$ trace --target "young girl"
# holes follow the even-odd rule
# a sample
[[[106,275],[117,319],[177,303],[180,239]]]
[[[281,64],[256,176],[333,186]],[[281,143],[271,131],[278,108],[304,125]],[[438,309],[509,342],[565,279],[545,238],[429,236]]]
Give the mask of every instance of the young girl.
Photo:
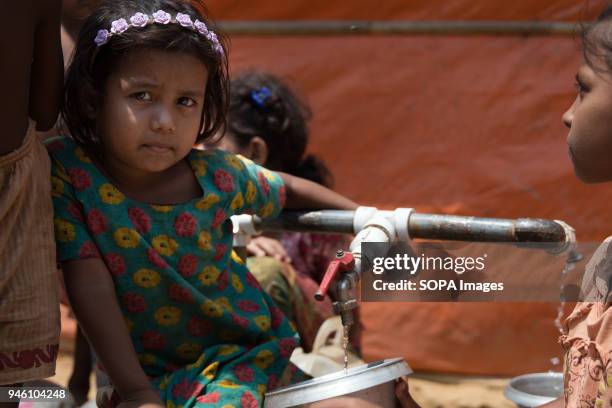
[[[36,130],[47,130],[54,125],[59,113],[62,98],[63,70],[60,37],[61,0],[25,1],[4,2],[2,6],[5,17],[0,27],[0,87],[3,91],[0,97],[0,122],[3,126],[0,141],[0,305],[0,385],[8,385],[48,377],[54,375],[60,328],[59,322],[58,289],[50,191],[49,175],[50,163],[44,147],[37,137]],[[0,407],[11,405],[0,401]]]
[[[264,218],[278,214],[286,199],[287,206],[353,209],[356,204],[314,183],[263,169],[252,162],[218,150],[198,151],[191,148],[223,130],[227,101],[227,63],[225,42],[206,19],[200,3],[174,0],[108,0],[84,23],[67,76],[64,120],[72,136],[50,144],[56,235],[68,294],[77,319],[92,344],[115,389],[120,406],[191,406],[206,404],[251,407],[259,405],[267,389],[276,385],[298,340],[287,321],[232,252],[231,214],[254,213]]]
[[[546,407],[587,407],[608,408],[612,407],[612,258],[610,251],[610,238],[608,238],[589,262],[585,276],[594,278],[584,283],[583,289],[591,302],[578,304],[565,323],[565,333],[560,340],[565,350],[564,398],[546,405]],[[612,181],[612,7],[608,7],[599,17],[596,23],[583,34],[584,61],[576,76],[578,95],[572,105],[562,118],[569,130],[567,142],[576,174],[582,181],[589,183]]]

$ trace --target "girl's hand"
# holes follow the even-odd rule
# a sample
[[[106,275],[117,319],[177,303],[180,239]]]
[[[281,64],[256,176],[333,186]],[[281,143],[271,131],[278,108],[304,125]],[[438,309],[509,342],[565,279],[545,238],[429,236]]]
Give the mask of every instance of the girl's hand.
[[[152,389],[143,391],[129,396],[121,402],[117,404],[115,399],[116,395],[112,386],[108,386],[100,389],[97,394],[96,401],[97,406],[103,408],[159,408],[164,406],[157,392]]]
[[[152,394],[149,398],[143,397],[145,398],[140,398],[134,399],[127,401],[123,401],[117,405],[117,408],[164,408],[164,405],[156,394],[154,400]]]
[[[285,249],[281,242],[275,239],[263,236],[261,236],[252,239],[246,247],[249,254],[257,257],[264,256],[269,256],[274,258],[281,262],[291,263],[291,259]]]
[[[338,397],[310,404],[310,407],[315,408],[381,408],[381,406],[361,399],[350,397]]]
[[[412,397],[409,392],[408,382],[402,378],[397,381],[395,390],[395,394],[402,408],[420,408],[420,406]]]

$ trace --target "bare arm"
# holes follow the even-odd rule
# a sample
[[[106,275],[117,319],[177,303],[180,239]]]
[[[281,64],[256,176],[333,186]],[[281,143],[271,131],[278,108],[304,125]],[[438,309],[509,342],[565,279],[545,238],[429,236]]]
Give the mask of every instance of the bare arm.
[[[110,274],[104,263],[99,259],[88,259],[65,262],[62,266],[66,288],[72,307],[80,325],[93,347],[123,402],[122,406],[143,406],[148,403],[158,406],[162,405],[157,393],[151,386],[139,362],[116,298],[113,282]]]
[[[330,209],[353,210],[359,206],[349,199],[329,189],[311,181],[280,172],[277,172],[283,180],[286,187],[287,200],[284,208],[305,209],[311,208],[324,209]]]
[[[60,110],[63,97],[63,60],[60,36],[61,30],[60,26],[61,18],[61,0],[39,0],[40,19],[37,24],[34,36],[33,59],[30,83],[29,116],[37,122],[37,130],[46,131],[55,125]]]

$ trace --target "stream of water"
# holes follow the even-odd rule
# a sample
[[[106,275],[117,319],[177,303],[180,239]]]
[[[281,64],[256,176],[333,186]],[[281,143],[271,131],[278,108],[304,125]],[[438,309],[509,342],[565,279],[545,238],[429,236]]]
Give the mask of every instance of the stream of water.
[[[344,352],[344,374],[347,375],[348,373],[348,351],[349,335],[350,325],[343,325],[343,334],[342,345]]]

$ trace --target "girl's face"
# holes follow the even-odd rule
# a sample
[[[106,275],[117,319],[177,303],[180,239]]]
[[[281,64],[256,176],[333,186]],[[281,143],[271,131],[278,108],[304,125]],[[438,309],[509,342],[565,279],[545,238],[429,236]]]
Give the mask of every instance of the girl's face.
[[[608,181],[612,180],[612,76],[604,62],[600,60],[595,60],[596,65],[595,70],[585,63],[579,69],[576,75],[578,94],[574,102],[563,116],[563,122],[569,129],[567,140],[570,154],[576,174],[582,181],[590,183]]]
[[[171,167],[186,157],[196,140],[199,132],[208,72],[204,64],[193,55],[145,49],[131,52],[120,60],[119,64],[109,76],[106,83],[104,97],[96,120],[103,147],[105,163],[120,172],[130,172],[134,174],[145,174],[161,172]]]

